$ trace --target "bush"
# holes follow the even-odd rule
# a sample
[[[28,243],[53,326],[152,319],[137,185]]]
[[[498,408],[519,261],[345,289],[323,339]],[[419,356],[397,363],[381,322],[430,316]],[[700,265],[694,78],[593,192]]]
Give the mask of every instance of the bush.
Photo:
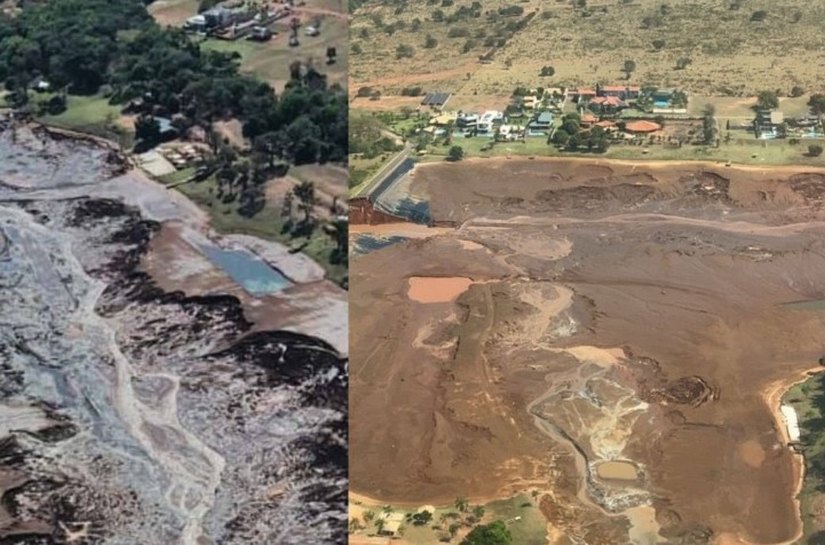
[[[459,161],[463,159],[465,154],[464,150],[459,146],[455,145],[450,148],[448,153],[447,160],[454,162]]]
[[[808,146],[808,152],[809,156],[813,157],[817,157],[820,156],[823,152],[823,146],[818,144],[812,144]]]

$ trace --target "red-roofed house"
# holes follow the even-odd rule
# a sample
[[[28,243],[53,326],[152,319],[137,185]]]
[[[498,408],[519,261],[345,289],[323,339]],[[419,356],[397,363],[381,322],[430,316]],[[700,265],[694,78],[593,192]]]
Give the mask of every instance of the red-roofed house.
[[[599,96],[608,97],[616,97],[625,100],[637,99],[641,92],[641,88],[638,86],[625,86],[620,85],[616,86],[599,86],[597,89]]]
[[[597,96],[596,90],[592,88],[573,88],[568,91],[568,97],[574,101],[578,102],[582,102],[587,101]]]
[[[595,115],[587,113],[583,113],[580,118],[581,125],[584,127],[592,126],[598,122],[598,118]]]
[[[606,112],[614,113],[621,109],[629,107],[625,101],[615,96],[599,96],[590,100],[588,104],[589,108],[595,112],[608,113]]]

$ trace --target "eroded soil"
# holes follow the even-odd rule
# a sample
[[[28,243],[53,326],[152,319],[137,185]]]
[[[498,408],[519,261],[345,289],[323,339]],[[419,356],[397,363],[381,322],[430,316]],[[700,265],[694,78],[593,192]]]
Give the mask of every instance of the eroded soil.
[[[351,474],[353,490],[387,502],[447,504],[460,495],[479,501],[535,488],[542,490],[541,506],[552,527],[551,542],[600,544],[647,543],[697,544],[735,540],[765,544],[792,543],[802,530],[794,497],[800,478],[800,458],[787,446],[776,393],[814,369],[825,348],[825,313],[783,303],[825,298],[825,171],[739,169],[700,164],[644,165],[524,159],[419,166],[404,183],[415,199],[427,199],[437,230],[362,253],[352,261]],[[410,284],[426,278],[469,278],[469,286],[455,297],[410,297]],[[379,235],[391,237],[392,225],[383,225]],[[363,237],[369,226],[354,229]]]

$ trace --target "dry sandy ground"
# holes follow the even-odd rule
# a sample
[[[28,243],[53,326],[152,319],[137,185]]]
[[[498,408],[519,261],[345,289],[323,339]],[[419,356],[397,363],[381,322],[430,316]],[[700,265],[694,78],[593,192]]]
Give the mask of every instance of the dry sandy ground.
[[[588,543],[786,543],[796,539],[801,529],[795,497],[801,474],[801,459],[790,450],[777,412],[779,394],[817,365],[825,337],[825,312],[790,309],[784,302],[825,299],[825,172],[795,169],[739,169],[708,165],[502,159],[422,166],[413,171],[411,192],[429,197],[434,222],[456,228],[434,230],[428,238],[417,227],[384,225],[375,230],[383,236],[408,233],[411,240],[355,258],[351,266],[351,482],[353,490],[384,501],[440,504],[456,497],[491,498],[534,487],[545,491],[540,503],[559,539]],[[599,461],[625,462],[636,467],[638,479],[599,478],[595,468]],[[369,226],[354,226],[353,232],[371,232]]]

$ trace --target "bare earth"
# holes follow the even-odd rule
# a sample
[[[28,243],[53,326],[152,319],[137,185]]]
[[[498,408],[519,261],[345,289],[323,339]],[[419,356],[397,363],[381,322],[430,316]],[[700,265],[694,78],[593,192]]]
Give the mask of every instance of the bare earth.
[[[352,259],[350,484],[356,493],[395,504],[446,504],[459,495],[477,502],[535,488],[543,491],[539,503],[552,528],[550,543],[780,544],[794,542],[802,532],[796,496],[801,478],[801,458],[791,451],[778,409],[781,394],[816,368],[825,341],[825,312],[788,307],[785,303],[825,298],[825,173],[808,169],[739,169],[709,165],[501,159],[418,166],[410,176],[409,194],[429,201],[433,221],[440,226],[428,235],[406,224],[379,226],[374,233],[409,239]],[[371,226],[353,226],[354,237],[373,232]]]

